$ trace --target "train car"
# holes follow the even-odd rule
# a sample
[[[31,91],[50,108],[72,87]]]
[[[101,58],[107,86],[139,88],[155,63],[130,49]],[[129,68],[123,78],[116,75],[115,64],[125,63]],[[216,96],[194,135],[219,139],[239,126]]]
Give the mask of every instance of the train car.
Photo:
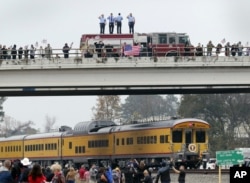
[[[53,132],[49,133],[45,133],[29,135],[24,138],[23,146],[24,152],[24,157],[27,157],[33,161],[39,162],[39,163],[43,165],[44,164],[48,165],[52,163],[54,162],[52,161],[59,161],[63,158],[61,158],[62,154],[61,148],[62,144],[62,137],[64,133],[65,132]]]
[[[120,159],[125,157],[128,158],[140,158],[147,159],[148,162],[158,164],[163,160],[161,159],[171,158],[175,159],[177,167],[181,164],[185,165],[187,169],[188,168],[198,168],[201,158],[204,154],[208,154],[208,134],[207,132],[210,127],[208,123],[204,121],[190,118],[191,119],[182,119],[139,124],[123,126],[118,126],[113,130],[114,148],[113,157]]]
[[[178,119],[165,121],[161,121],[149,123],[142,123],[126,125],[117,125],[111,121],[97,121],[81,122],[76,125],[74,129],[62,132],[58,132],[30,135],[16,136],[0,139],[0,152],[1,150],[0,160],[9,159],[19,159],[27,157],[34,161],[38,161],[39,163],[48,165],[55,161],[59,161],[63,163],[85,163],[98,162],[102,160],[119,160],[126,161],[133,158],[143,159],[152,164],[159,164],[163,159],[170,158],[175,159],[177,165],[183,164],[188,168],[193,168],[198,167],[200,158],[208,155],[208,131],[210,126],[207,122],[198,119],[189,118],[185,119]]]
[[[4,137],[0,138],[0,160],[2,161],[6,159],[19,159],[23,157],[24,156],[23,151],[23,139],[27,136],[25,135],[18,135],[16,136],[11,136],[6,138]]]

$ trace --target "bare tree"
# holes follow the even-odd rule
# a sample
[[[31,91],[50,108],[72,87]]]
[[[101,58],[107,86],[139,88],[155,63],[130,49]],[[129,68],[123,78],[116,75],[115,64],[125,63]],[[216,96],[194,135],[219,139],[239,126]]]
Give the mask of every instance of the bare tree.
[[[45,127],[45,132],[50,132],[53,128],[53,127],[56,122],[56,118],[55,117],[51,117],[47,115],[46,114],[45,120],[46,118]]]
[[[36,133],[36,130],[34,128],[30,128],[32,127],[30,126],[35,124],[32,121],[22,122],[15,119],[9,116],[7,116],[4,118],[4,122],[1,125],[1,136],[10,136],[14,135],[27,134],[25,133],[31,134]]]
[[[98,96],[97,101],[96,107],[93,107],[92,110],[94,114],[94,120],[111,120],[113,121],[120,118],[120,112],[121,108],[120,97],[118,96],[111,95],[109,96]]]

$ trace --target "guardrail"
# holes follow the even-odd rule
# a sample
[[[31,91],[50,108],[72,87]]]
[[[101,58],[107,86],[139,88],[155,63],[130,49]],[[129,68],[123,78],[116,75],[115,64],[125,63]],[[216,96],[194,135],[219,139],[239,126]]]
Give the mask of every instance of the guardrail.
[[[13,65],[38,65],[61,64],[70,64],[93,63],[106,63],[111,60],[117,62],[126,60],[129,62],[140,59],[145,62],[152,61],[152,62],[163,61],[167,62],[172,61],[176,62],[185,61],[207,62],[214,61],[212,62],[221,61],[237,61],[235,62],[242,61],[250,62],[249,47],[243,48],[242,52],[238,55],[238,51],[235,52],[235,56],[229,55],[225,57],[226,51],[222,48],[219,53],[215,48],[211,50],[211,55],[207,56],[207,48],[202,46],[202,52],[197,52],[195,47],[190,47],[190,51],[185,51],[183,46],[181,50],[179,47],[170,47],[180,51],[177,55],[169,56],[171,57],[161,56],[155,56],[157,55],[154,50],[154,48],[151,50],[141,49],[139,56],[125,56],[122,52],[122,47],[116,47],[111,51],[106,48],[98,49],[94,48],[82,49],[78,49],[72,48],[67,52],[63,54],[62,49],[53,49],[49,52],[45,52],[38,49],[34,52],[33,59],[30,54],[24,54],[24,49],[22,54],[18,54],[18,49],[16,54],[11,54],[11,52],[4,54],[0,51],[0,66],[10,67]],[[164,55],[163,52],[159,55]]]

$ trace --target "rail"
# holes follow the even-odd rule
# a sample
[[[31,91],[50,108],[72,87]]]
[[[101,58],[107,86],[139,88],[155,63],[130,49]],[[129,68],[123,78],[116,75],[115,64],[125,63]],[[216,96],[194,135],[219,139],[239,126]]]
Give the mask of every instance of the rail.
[[[93,64],[100,63],[134,63],[133,61],[147,64],[148,63],[154,63],[158,62],[167,64],[170,63],[176,64],[181,63],[191,63],[188,61],[193,61],[192,63],[209,64],[215,63],[217,62],[224,63],[228,62],[233,63],[237,63],[241,62],[245,64],[242,65],[250,65],[250,47],[245,47],[240,51],[230,51],[230,55],[223,47],[219,52],[215,48],[208,52],[207,48],[202,47],[202,52],[197,52],[195,47],[190,48],[190,51],[186,51],[182,48],[176,47],[172,47],[177,50],[178,50],[178,54],[167,57],[165,52],[158,51],[156,55],[154,49],[148,50],[142,49],[137,56],[125,56],[122,52],[120,47],[110,51],[106,49],[102,49],[99,51],[96,49],[76,49],[74,48],[70,49],[68,53],[63,53],[61,49],[53,49],[48,53],[45,52],[41,53],[39,49],[36,50],[32,58],[30,54],[23,54],[25,53],[18,54],[18,49],[16,54],[11,54],[11,52],[7,52],[4,54],[0,51],[0,68],[9,68],[19,66],[42,66],[65,65]],[[159,55],[165,55],[163,56],[157,56]]]

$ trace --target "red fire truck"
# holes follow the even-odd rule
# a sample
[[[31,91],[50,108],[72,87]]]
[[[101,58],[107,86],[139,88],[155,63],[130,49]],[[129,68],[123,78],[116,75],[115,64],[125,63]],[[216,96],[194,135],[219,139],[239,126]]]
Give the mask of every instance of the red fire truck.
[[[94,44],[101,41],[105,44],[103,45],[108,45],[112,46],[114,53],[121,55],[122,49],[124,44],[129,45],[141,45],[141,51],[140,55],[143,56],[179,56],[184,55],[184,48],[186,44],[190,45],[189,37],[186,33],[164,32],[159,33],[146,33],[124,34],[86,34],[82,35],[80,42],[80,49],[95,48]]]

